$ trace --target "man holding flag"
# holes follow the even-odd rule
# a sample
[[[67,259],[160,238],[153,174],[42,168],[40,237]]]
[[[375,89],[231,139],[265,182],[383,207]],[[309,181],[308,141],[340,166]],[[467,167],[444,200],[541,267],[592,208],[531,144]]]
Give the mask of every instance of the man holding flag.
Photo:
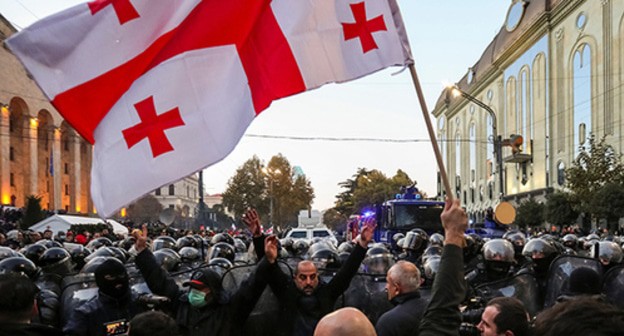
[[[318,0],[300,1],[278,0],[164,0],[156,2],[147,0],[96,0],[72,8],[42,20],[16,34],[6,43],[23,63],[64,118],[86,139],[94,145],[92,176],[92,197],[99,214],[106,217],[149,191],[218,162],[231,152],[253,119],[277,99],[315,88],[327,83],[349,81],[390,66],[404,66],[412,63],[403,23],[395,0]]]

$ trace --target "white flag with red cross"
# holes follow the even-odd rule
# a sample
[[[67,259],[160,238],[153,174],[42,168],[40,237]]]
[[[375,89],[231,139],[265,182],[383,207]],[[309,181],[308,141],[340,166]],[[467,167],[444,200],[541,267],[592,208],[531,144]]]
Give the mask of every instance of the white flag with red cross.
[[[91,185],[92,197],[99,214],[106,217],[148,192],[220,161],[232,151],[253,119],[277,99],[315,88],[327,83],[352,80],[390,66],[404,66],[413,62],[396,0],[97,0],[74,7],[39,21],[8,39],[7,46],[22,62],[61,114],[85,139],[94,144]]]

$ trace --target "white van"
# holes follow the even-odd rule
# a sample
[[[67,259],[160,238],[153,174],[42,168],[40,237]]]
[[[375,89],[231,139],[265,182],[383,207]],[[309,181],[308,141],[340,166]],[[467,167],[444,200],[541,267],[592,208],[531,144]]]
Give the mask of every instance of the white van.
[[[325,228],[294,228],[287,233],[286,237],[291,238],[295,240],[300,239],[305,239],[310,240],[317,237],[322,238],[327,238],[331,240],[337,246],[337,240],[334,235],[329,229]]]

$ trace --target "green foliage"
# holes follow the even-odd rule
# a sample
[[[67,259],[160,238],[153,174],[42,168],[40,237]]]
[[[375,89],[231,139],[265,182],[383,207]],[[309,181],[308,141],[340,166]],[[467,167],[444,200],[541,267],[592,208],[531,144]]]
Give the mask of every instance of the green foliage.
[[[304,176],[295,174],[288,160],[283,155],[279,154],[272,157],[266,168],[256,156],[247,161],[239,168],[234,176],[229,180],[227,188],[223,195],[223,205],[238,218],[250,207],[256,208],[265,226],[271,221],[278,231],[297,224],[298,211],[309,208],[314,198],[314,191],[309,180]],[[272,219],[270,218],[271,201],[273,205]]]
[[[238,218],[242,216],[249,206],[255,208],[261,216],[268,214],[269,206],[267,195],[267,182],[262,171],[263,165],[258,157],[254,155],[251,159],[247,160],[242,166],[238,168],[234,176],[229,179],[227,188],[222,195],[223,199],[223,205]]]
[[[607,144],[604,137],[598,141],[592,133],[588,140],[588,148],[581,147],[580,152],[577,157],[573,162],[571,167],[566,170],[566,178],[567,186],[571,192],[573,201],[578,211],[586,213],[596,217],[597,213],[592,205],[592,202],[601,188],[608,183],[613,183],[624,184],[624,166],[621,162],[621,154],[617,154],[611,145]]]
[[[594,215],[598,218],[603,218],[607,220],[607,223],[610,229],[615,230],[618,228],[618,223],[620,218],[624,217],[624,185],[617,183],[608,183],[601,188],[595,193],[594,198],[590,201],[590,205],[593,210]]]
[[[323,223],[329,228],[333,230],[344,231],[346,228],[346,224],[348,217],[344,215],[339,212],[334,208],[329,209],[323,213]]]
[[[571,195],[563,192],[557,192],[547,196],[544,212],[544,219],[551,224],[561,227],[574,224],[580,214],[574,210],[571,199]]]
[[[163,208],[159,201],[151,194],[147,194],[135,202],[129,205],[127,209],[127,219],[132,221],[138,224],[154,222],[158,221]]]
[[[515,224],[521,228],[534,227],[541,226],[544,222],[544,204],[539,203],[532,199],[530,199],[523,202],[518,206]]]
[[[404,171],[398,170],[394,176],[390,178],[386,177],[383,173],[377,170],[368,170],[364,168],[359,168],[354,177],[338,184],[346,190],[336,196],[337,200],[334,209],[345,217],[361,212],[365,209],[369,209],[376,204],[380,204],[389,199],[393,199],[396,194],[400,192],[401,187],[415,184]]]
[[[44,219],[45,216],[41,206],[41,197],[33,196],[35,195],[31,195],[26,198],[26,204],[23,219],[22,217],[21,228],[25,230]]]

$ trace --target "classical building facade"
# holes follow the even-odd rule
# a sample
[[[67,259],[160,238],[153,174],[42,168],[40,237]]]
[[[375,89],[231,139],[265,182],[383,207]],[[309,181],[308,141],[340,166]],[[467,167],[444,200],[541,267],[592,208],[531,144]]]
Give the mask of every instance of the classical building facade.
[[[605,136],[607,141],[620,153],[624,150],[624,123],[622,111],[624,88],[621,83],[624,75],[624,0],[512,0],[503,27],[478,60],[456,84],[463,94],[453,95],[459,91],[448,88],[442,92],[433,111],[437,121],[438,137],[452,191],[460,200],[474,220],[480,221],[488,207],[495,207],[502,199],[517,204],[527,197],[539,199],[565,185],[564,170],[571,165],[580,147],[587,144],[590,132],[599,138]],[[522,152],[514,153],[509,146],[502,145],[502,160],[497,162],[494,130],[505,144],[523,136]]]
[[[153,195],[162,205],[164,209],[169,208],[176,210],[184,217],[195,217],[195,209],[199,200],[199,195],[198,191],[199,187],[197,173],[170,184],[154,190]]]
[[[20,62],[5,48],[0,48],[0,116],[0,203],[20,207],[24,206],[26,197],[33,195],[41,197],[42,208],[52,210],[64,210],[70,213],[93,214],[95,210],[90,195],[90,178],[92,146],[78,135],[64,120],[26,72]],[[6,19],[0,15],[0,38],[2,42],[16,31]]]

